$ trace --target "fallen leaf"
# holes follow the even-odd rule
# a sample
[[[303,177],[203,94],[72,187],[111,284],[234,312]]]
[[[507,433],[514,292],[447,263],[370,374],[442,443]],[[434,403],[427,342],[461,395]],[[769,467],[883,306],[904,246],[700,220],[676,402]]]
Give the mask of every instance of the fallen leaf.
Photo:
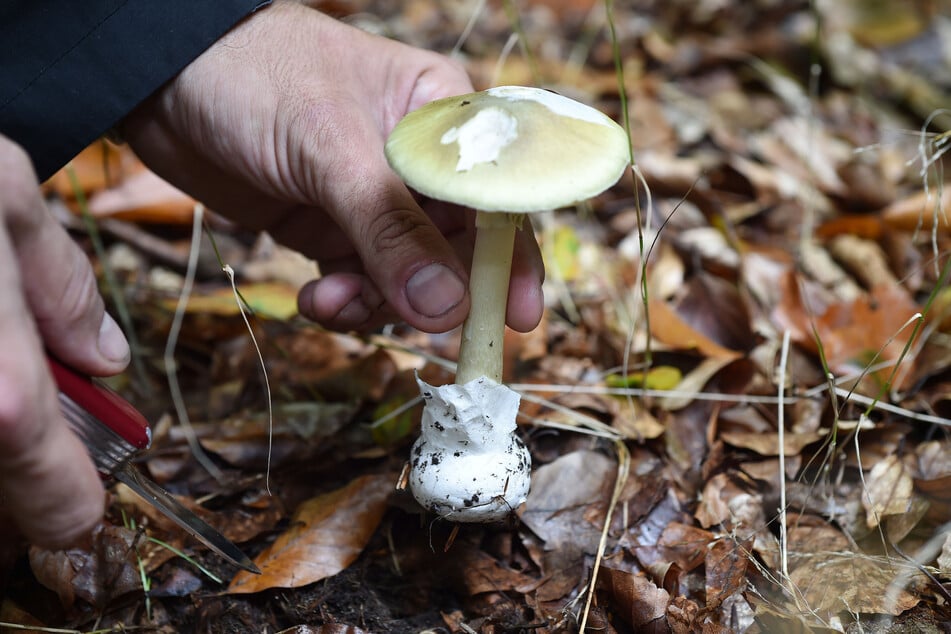
[[[639,631],[665,616],[670,598],[668,591],[656,586],[653,581],[642,575],[636,574],[607,565],[603,565],[598,580],[598,588],[610,595],[617,608],[620,617],[629,625]]]
[[[254,312],[260,315],[285,321],[297,314],[297,289],[286,283],[274,282],[261,282],[238,285],[239,293]],[[227,286],[210,291],[193,294],[188,300],[186,312],[192,314],[199,313],[226,317],[240,315],[240,310],[231,287]],[[178,298],[169,298],[163,302],[163,306],[170,311],[174,311],[177,306]]]
[[[370,475],[357,478],[344,487],[308,500],[299,507],[292,518],[290,528],[279,536],[271,545],[254,559],[262,574],[256,575],[242,571],[235,576],[226,592],[233,594],[251,593],[277,587],[290,588],[303,586],[336,574],[345,568],[356,559],[376,529],[386,509],[388,495],[392,491],[396,478],[390,475]]]
[[[830,369],[837,373],[847,374],[866,367],[874,358],[879,362],[897,360],[908,343],[912,332],[911,324],[906,325],[908,321],[919,309],[907,291],[900,284],[878,285],[867,294],[848,301],[838,301],[830,297],[819,298],[806,283],[801,288],[794,274],[790,273],[779,281],[782,288],[781,298],[772,315],[780,328],[789,329],[794,340],[813,351],[817,350],[816,336],[820,342]],[[808,298],[803,296],[804,289]]]
[[[189,224],[193,221],[194,209],[197,204],[195,200],[149,170],[142,170],[124,179],[117,185],[94,194],[89,200],[88,206],[90,214],[99,218],[108,217],[135,222],[148,222],[168,224]]]
[[[715,541],[710,546],[705,557],[706,581],[706,609],[712,609],[717,607],[729,597],[745,589],[745,582],[746,572],[752,557],[752,541],[737,541],[732,538],[725,537]]]
[[[779,434],[775,432],[720,431],[719,438],[732,446],[751,450],[762,456],[779,456]],[[805,447],[823,438],[826,434],[820,431],[802,433],[786,432],[783,438],[783,447],[785,455],[790,456],[798,455]]]
[[[951,533],[947,533],[944,539],[941,552],[937,560],[938,567],[940,572],[945,575],[951,573]]]
[[[879,524],[885,516],[907,513],[911,505],[914,486],[912,478],[906,466],[896,454],[890,454],[883,460],[875,465],[865,477],[866,488],[862,498],[863,505],[867,512],[867,524],[869,528],[873,528]]]
[[[871,613],[897,615],[917,604],[920,599],[907,590],[909,586],[917,583],[921,575],[913,566],[895,558],[876,558],[862,553],[852,552],[849,540],[837,529],[826,524],[814,526],[789,526],[789,549],[791,556],[790,581],[801,596],[807,610],[825,618],[844,612],[855,614]]]
[[[0,602],[0,623],[7,624],[13,624],[18,627],[7,627],[0,624],[0,634],[41,634],[49,631],[40,620],[39,620],[8,598],[3,598]],[[28,626],[38,626],[34,629]]]
[[[84,149],[64,167],[51,176],[43,185],[44,192],[53,192],[67,200],[74,200],[76,193],[69,171],[72,170],[80,190],[88,197],[92,192],[104,189],[118,182],[126,173],[137,173],[145,168],[126,146],[119,146],[103,141],[96,141]]]
[[[624,375],[610,374],[605,379],[605,383],[608,387],[625,388],[641,387],[654,390],[674,390],[684,376],[678,368],[671,366],[656,366],[645,372],[635,372]]]
[[[652,298],[649,302],[649,309],[651,317],[651,332],[659,340],[678,349],[691,350],[696,350],[705,356],[731,360],[742,356],[742,352],[724,347],[696,330],[675,311],[667,302]]]
[[[133,545],[137,537],[137,532],[118,526],[99,524],[91,535],[89,544],[66,550],[52,551],[34,547],[30,551],[30,565],[39,582],[56,593],[64,607],[71,607],[77,598],[101,609],[113,600],[134,590],[143,591]]]
[[[658,546],[662,548],[664,560],[676,563],[685,572],[690,572],[703,563],[711,542],[715,539],[713,533],[691,525],[672,521],[664,530],[658,542]]]
[[[575,451],[537,469],[533,475],[533,483],[521,517],[522,522],[543,540],[549,548],[570,544],[574,547],[592,553],[600,536],[600,527],[584,519],[584,508],[606,496],[607,488],[613,483],[616,466],[615,462],[602,454],[592,451]]]
[[[482,550],[470,548],[453,551],[458,562],[458,568],[467,592],[472,595],[488,592],[525,591],[538,584],[536,580],[523,573],[504,565],[488,553]]]
[[[885,224],[890,228],[908,231],[918,230],[927,232],[932,230],[936,223],[942,232],[947,232],[951,224],[947,213],[951,208],[951,188],[944,188],[940,195],[934,193],[921,191],[909,197],[894,202],[884,209],[882,213],[882,218]]]

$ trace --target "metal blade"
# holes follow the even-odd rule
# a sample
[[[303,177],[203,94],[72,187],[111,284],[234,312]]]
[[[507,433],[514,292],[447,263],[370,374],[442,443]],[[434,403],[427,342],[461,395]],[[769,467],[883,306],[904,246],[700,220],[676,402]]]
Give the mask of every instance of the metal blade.
[[[122,482],[204,544],[233,564],[252,573],[261,574],[260,569],[233,543],[206,522],[184,506],[158,485],[140,474],[129,464],[124,464],[112,473],[113,477]]]

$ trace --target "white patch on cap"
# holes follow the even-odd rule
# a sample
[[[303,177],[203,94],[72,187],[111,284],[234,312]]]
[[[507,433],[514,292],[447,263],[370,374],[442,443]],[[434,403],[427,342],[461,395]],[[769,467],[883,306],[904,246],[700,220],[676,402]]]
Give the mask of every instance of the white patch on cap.
[[[462,125],[450,129],[441,137],[440,142],[445,145],[458,142],[459,156],[456,171],[461,172],[468,171],[478,164],[496,161],[502,150],[518,137],[518,126],[515,117],[499,108],[490,107],[481,110]]]
[[[558,115],[577,119],[601,125],[609,125],[610,120],[606,115],[591,107],[553,92],[537,88],[517,86],[502,86],[485,90],[488,95],[513,101],[533,101],[539,103]]]

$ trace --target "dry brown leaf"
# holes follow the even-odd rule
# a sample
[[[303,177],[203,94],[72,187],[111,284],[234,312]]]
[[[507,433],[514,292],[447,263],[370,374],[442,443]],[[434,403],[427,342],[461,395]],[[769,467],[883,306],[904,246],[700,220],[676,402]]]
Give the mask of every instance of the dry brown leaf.
[[[337,574],[356,559],[376,529],[387,507],[387,498],[393,487],[396,478],[390,475],[370,475],[357,478],[344,487],[310,499],[299,507],[292,518],[290,528],[279,537],[254,560],[263,574],[256,575],[243,571],[239,572],[232,581],[227,592],[235,594],[256,592],[275,587],[295,588]]]
[[[879,353],[878,361],[894,361],[898,359],[909,340],[913,329],[905,324],[919,309],[907,291],[898,284],[876,286],[866,295],[850,301],[835,302],[832,298],[825,297],[825,304],[814,295],[807,299],[803,297],[794,274],[790,271],[780,282],[782,290],[781,298],[773,313],[774,319],[780,327],[790,329],[793,339],[809,349],[817,350],[814,332],[818,335],[830,368],[836,373],[850,373],[863,368]]]
[[[938,569],[942,574],[947,575],[951,572],[951,533],[947,533],[944,539],[941,552],[937,559]]]
[[[705,356],[731,360],[742,356],[741,352],[729,349],[717,343],[705,335],[697,331],[686,322],[667,302],[658,300],[652,298],[649,303],[649,308],[651,316],[651,332],[660,341],[676,348],[690,350],[696,350]]]
[[[916,476],[925,480],[941,478],[951,475],[951,442],[945,440],[933,440],[921,444],[916,451],[918,472]]]
[[[855,613],[898,614],[916,605],[920,599],[906,589],[913,582],[917,583],[917,569],[896,559],[873,558],[863,553],[851,552],[850,542],[838,529],[828,525],[813,526],[789,526],[790,580],[805,601],[807,609],[824,618],[843,612]]]
[[[902,514],[907,512],[911,506],[914,486],[911,476],[907,468],[897,455],[891,454],[875,465],[865,477],[866,488],[862,497],[862,501],[867,513],[866,521],[869,528],[875,528],[886,516]]]
[[[145,169],[127,146],[118,146],[102,141],[97,141],[91,144],[70,161],[69,165],[52,175],[43,185],[44,192],[52,192],[67,200],[74,200],[75,192],[68,170],[72,169],[80,189],[87,197],[93,192],[105,189],[119,181],[127,174],[136,173]]]
[[[779,434],[775,432],[761,432],[727,431],[719,432],[719,438],[732,446],[751,450],[762,456],[779,456]],[[784,433],[783,446],[785,455],[790,456],[798,455],[803,448],[823,438],[826,434],[820,431],[802,433],[788,432]]]
[[[951,188],[944,188],[940,195],[936,195],[933,191],[928,193],[921,191],[909,197],[896,201],[884,209],[882,213],[882,218],[887,227],[908,231],[919,229],[923,231],[931,231],[936,221],[941,232],[947,232],[951,224],[948,214],[951,209]]]
[[[42,634],[46,629],[41,621],[25,610],[8,598],[3,598],[0,602],[0,623],[7,623],[19,626],[15,628],[0,625],[0,634]],[[37,629],[33,629],[28,626],[37,626]]]
[[[884,230],[882,219],[876,216],[862,215],[846,215],[833,218],[825,222],[816,229],[815,236],[820,239],[827,239],[842,235],[849,235],[871,240],[879,240]]]
[[[719,276],[704,272],[698,272],[691,276],[683,287],[676,303],[676,312],[682,320],[696,331],[713,342],[730,350],[747,351],[752,347],[754,339],[746,306],[735,284]]]
[[[700,625],[697,621],[701,613],[701,608],[697,603],[683,596],[676,596],[670,603],[667,614],[668,620],[671,630],[675,634],[693,634],[702,630]]]
[[[830,254],[839,262],[866,288],[872,288],[880,286],[894,286],[900,283],[895,275],[883,249],[877,242],[852,235],[840,235],[829,241],[828,249]]]
[[[705,558],[706,580],[706,609],[715,609],[729,597],[744,590],[746,573],[751,557],[752,540],[740,542],[730,538],[721,538],[710,545]]]
[[[137,532],[123,527],[100,524],[93,531],[88,545],[60,551],[52,551],[33,547],[30,551],[30,565],[37,579],[45,586],[57,594],[64,607],[71,607],[77,598],[101,609],[114,599],[130,592],[142,589],[133,546],[137,537]]]
[[[600,536],[600,527],[585,519],[584,511],[587,506],[605,498],[609,487],[613,485],[616,463],[602,454],[592,451],[575,451],[537,469],[533,475],[532,487],[520,519],[551,548],[566,544],[592,553]]]
[[[724,368],[734,361],[737,357],[722,357],[718,358],[706,358],[683,377],[677,387],[678,394],[663,397],[659,402],[661,408],[671,411],[675,411],[683,408],[690,404],[695,399],[695,395],[703,391],[708,382]]]
[[[148,170],[143,170],[124,179],[118,185],[94,194],[89,200],[89,212],[96,217],[109,217],[136,222],[151,222],[167,224],[188,224],[192,222],[196,201],[154,173]]]
[[[677,522],[672,522],[664,530],[657,545],[662,548],[664,559],[675,563],[685,572],[689,572],[703,563],[710,544],[714,539],[714,535],[710,532],[694,526]]]
[[[643,628],[651,628],[651,623],[660,620],[665,616],[670,598],[668,591],[656,586],[653,581],[642,575],[619,569],[608,565],[603,565],[598,580],[598,588],[610,595],[621,618],[638,631],[647,631]]]
[[[514,590],[523,592],[537,585],[537,581],[525,574],[504,565],[485,551],[472,548],[452,550],[454,558],[458,561],[458,569],[467,592],[472,595],[488,592],[506,592]]]

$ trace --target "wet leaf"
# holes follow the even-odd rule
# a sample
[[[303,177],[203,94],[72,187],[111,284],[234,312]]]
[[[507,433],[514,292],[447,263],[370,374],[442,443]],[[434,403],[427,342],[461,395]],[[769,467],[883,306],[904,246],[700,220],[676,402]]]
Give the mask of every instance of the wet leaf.
[[[232,581],[227,591],[234,594],[257,592],[276,587],[293,588],[312,583],[336,574],[348,566],[359,555],[377,527],[387,506],[387,499],[394,486],[395,476],[361,476],[343,488],[315,497],[303,503],[292,516],[290,528],[276,538],[273,544],[255,558],[255,563],[262,571],[261,576],[241,571]]]

